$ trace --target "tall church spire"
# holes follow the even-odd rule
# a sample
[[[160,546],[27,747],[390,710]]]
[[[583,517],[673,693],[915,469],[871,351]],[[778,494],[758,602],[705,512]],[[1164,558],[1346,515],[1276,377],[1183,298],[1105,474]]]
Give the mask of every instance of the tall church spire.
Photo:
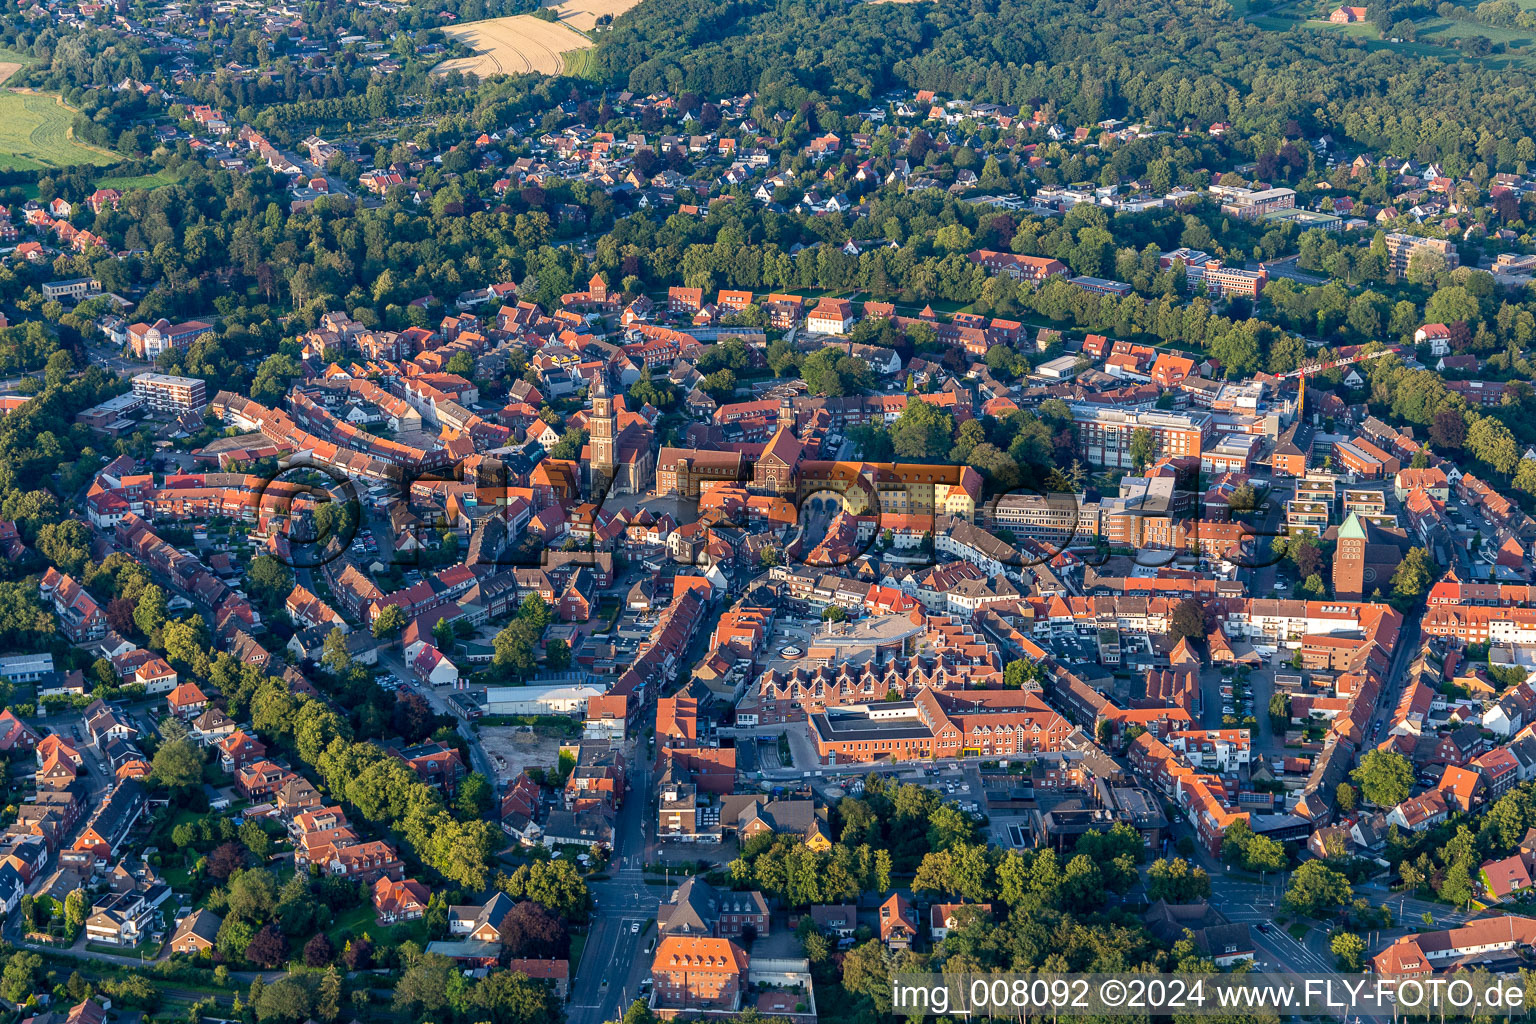
[[[589,394],[592,409],[588,422],[589,427],[590,465],[590,495],[594,497],[605,492],[614,479],[616,464],[616,415],[614,411],[612,397],[608,387],[606,366],[596,372]]]

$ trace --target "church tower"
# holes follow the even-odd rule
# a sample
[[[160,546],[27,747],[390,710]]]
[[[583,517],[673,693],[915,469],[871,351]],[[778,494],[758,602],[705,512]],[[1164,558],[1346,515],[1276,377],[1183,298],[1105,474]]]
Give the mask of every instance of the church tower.
[[[796,426],[796,419],[792,401],[789,397],[784,397],[780,402],[778,410],[776,427],[793,431]]]
[[[615,439],[616,417],[613,406],[613,400],[608,389],[606,369],[600,369],[596,374],[590,394],[592,409],[589,419],[590,473],[590,495],[594,497],[604,492],[615,478],[616,460]]]

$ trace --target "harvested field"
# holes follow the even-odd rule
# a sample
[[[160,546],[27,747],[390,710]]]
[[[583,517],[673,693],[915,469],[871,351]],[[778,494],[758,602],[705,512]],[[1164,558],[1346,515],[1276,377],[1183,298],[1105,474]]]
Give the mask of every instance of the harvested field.
[[[606,16],[616,18],[636,6],[639,0],[561,0],[563,2],[545,5],[558,14],[562,22],[584,32],[590,31],[594,28],[599,17]]]
[[[592,41],[564,24],[545,21],[530,14],[481,21],[445,28],[444,33],[475,51],[475,56],[444,61],[434,70],[440,74],[455,70],[474,73],[482,77],[498,74],[532,74],[559,75],[565,70],[564,53],[593,47]]]

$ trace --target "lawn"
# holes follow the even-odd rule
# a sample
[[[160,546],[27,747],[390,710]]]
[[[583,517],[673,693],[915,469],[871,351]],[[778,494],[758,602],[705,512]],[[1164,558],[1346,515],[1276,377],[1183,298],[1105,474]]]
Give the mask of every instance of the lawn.
[[[86,164],[105,165],[118,162],[121,158],[114,154],[79,143],[70,138],[70,128],[75,112],[61,103],[56,96],[38,93],[0,92],[0,169],[33,170]]]
[[[142,956],[145,961],[153,961],[158,955],[162,947],[158,944],[147,942],[139,946],[115,946],[106,944],[87,942],[84,947],[88,952],[124,957]]]
[[[375,946],[395,946],[408,939],[413,939],[425,947],[426,941],[426,924],[422,921],[407,922],[391,926],[380,925],[377,921],[375,909],[369,902],[338,916],[326,932],[337,950],[343,949],[348,938],[366,934]]]
[[[1309,926],[1304,923],[1299,921],[1287,927],[1287,931],[1294,940],[1295,938],[1299,943],[1309,930]]]
[[[132,176],[110,176],[99,179],[96,184],[100,188],[113,188],[124,192],[137,189],[144,190],[151,190],[168,185],[179,183],[184,176],[179,172],[163,170],[153,174]]]

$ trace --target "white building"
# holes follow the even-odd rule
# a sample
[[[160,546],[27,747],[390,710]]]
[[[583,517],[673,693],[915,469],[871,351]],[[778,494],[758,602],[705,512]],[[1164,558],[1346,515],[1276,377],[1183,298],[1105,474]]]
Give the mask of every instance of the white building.
[[[584,713],[589,698],[603,695],[607,688],[587,683],[558,683],[549,685],[490,687],[486,689],[484,710],[486,715],[525,715],[558,714],[572,715]]]
[[[55,668],[52,653],[47,653],[9,655],[0,658],[0,676],[14,683],[35,683],[53,674]]]

